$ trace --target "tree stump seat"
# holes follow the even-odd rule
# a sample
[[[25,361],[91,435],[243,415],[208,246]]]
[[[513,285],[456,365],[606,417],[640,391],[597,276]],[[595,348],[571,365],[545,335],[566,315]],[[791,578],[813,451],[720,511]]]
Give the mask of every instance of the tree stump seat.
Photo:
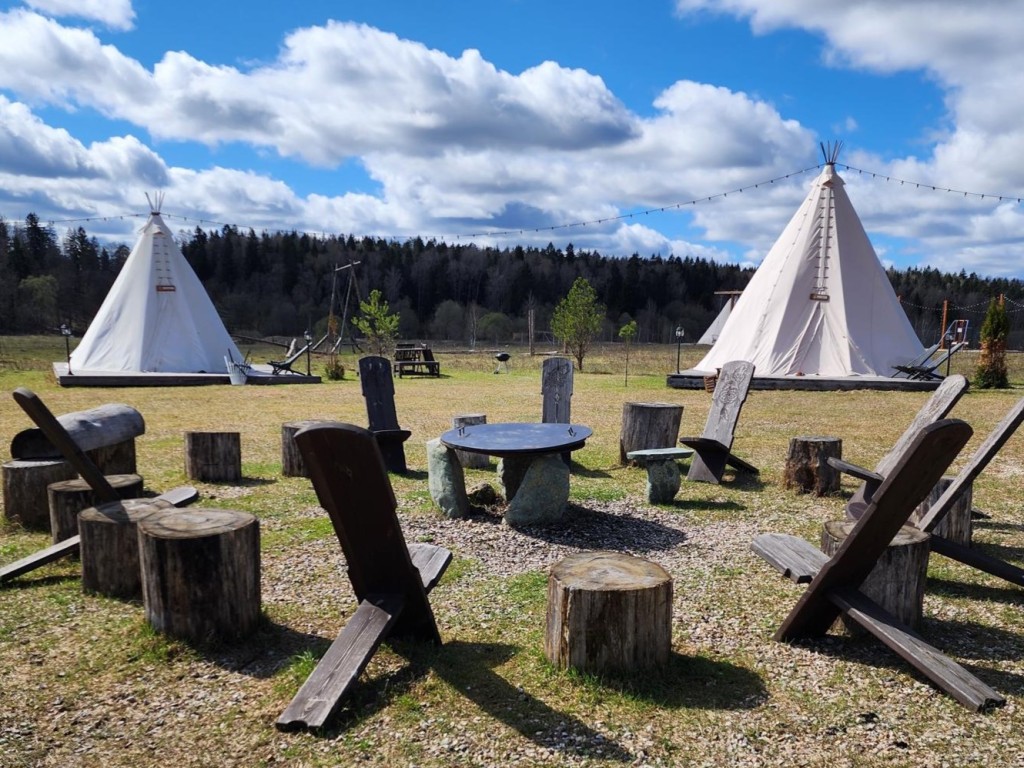
[[[626,459],[647,469],[647,498],[650,503],[667,503],[673,500],[681,485],[681,476],[677,460],[692,456],[694,451],[688,448],[669,447],[637,450],[627,452]]]
[[[784,484],[787,489],[796,489],[802,493],[811,493],[820,496],[837,493],[840,489],[841,472],[828,462],[829,458],[842,459],[842,439],[834,437],[812,436],[800,436],[791,438],[784,470]]]
[[[2,464],[2,472],[4,515],[9,520],[18,522],[27,529],[48,530],[50,526],[50,516],[47,487],[52,483],[74,478],[77,474],[71,464],[63,460],[43,459],[15,459]]]
[[[209,432],[191,431],[185,433],[185,466],[186,474],[190,479],[209,482],[236,482],[242,478],[241,459],[240,432]]]
[[[324,422],[320,420],[300,420],[283,423],[282,428],[281,440],[282,460],[282,475],[288,477],[309,477],[308,470],[305,465],[300,452],[294,440],[296,433],[309,426]]]
[[[456,450],[455,454],[463,468],[486,469],[490,467],[490,458],[485,454]],[[482,424],[486,424],[486,414],[479,413],[475,414],[466,414],[454,416],[451,423],[453,429]]]
[[[617,552],[584,552],[568,556],[553,566],[549,574],[545,642],[545,654],[551,663],[561,668],[572,668],[591,673],[627,672],[666,664],[671,646],[672,600],[672,579],[662,567],[650,561]]]
[[[674,448],[678,442],[683,406],[678,404],[654,402],[625,402],[623,406],[620,439],[620,463],[627,463],[629,453],[639,450],[654,448]]]
[[[80,478],[50,483],[47,490],[49,506],[51,536],[54,544],[79,534],[79,513],[102,502],[88,482]],[[136,474],[104,475],[108,483],[123,499],[140,498],[143,492],[143,478]]]

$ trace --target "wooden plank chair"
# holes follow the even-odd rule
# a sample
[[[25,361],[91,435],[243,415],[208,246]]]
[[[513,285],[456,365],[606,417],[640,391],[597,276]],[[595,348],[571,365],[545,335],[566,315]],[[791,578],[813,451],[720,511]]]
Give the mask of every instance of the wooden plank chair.
[[[541,373],[542,415],[542,423],[571,423],[571,400],[573,393],[573,361],[565,357],[550,357],[543,360]],[[562,457],[567,466],[571,464],[571,452],[563,452]]]
[[[847,461],[834,457],[828,459],[828,465],[862,480],[863,484],[853,495],[849,504],[855,509],[862,507],[871,497],[886,474],[890,471],[911,441],[916,438],[922,427],[945,417],[968,389],[969,383],[964,376],[957,374],[946,377],[920,409],[910,424],[890,450],[878,463],[873,472]]]
[[[312,341],[307,341],[306,345],[289,355],[288,354],[284,360],[278,361],[269,360],[268,363],[272,368],[272,373],[277,376],[283,372],[299,375],[306,375],[295,371],[292,368],[293,363],[302,357],[312,345]]]
[[[924,349],[922,353],[917,357],[903,364],[892,366],[897,372],[892,375],[897,378],[904,377],[909,377],[911,372],[917,370],[928,361],[941,345],[941,341],[936,343]]]
[[[966,346],[966,342],[956,342],[941,353],[937,358],[929,359],[917,366],[895,366],[899,370],[907,374],[910,379],[921,380],[935,380],[944,378],[943,374],[938,371],[957,351]]]
[[[407,469],[403,443],[410,437],[411,431],[399,428],[394,398],[394,385],[390,363],[386,358],[378,356],[364,356],[358,361],[362,392],[366,402],[369,428],[376,438],[388,470],[400,474],[405,474]]]
[[[441,578],[453,555],[447,549],[429,544],[406,545],[396,513],[396,501],[375,435],[361,427],[333,422],[321,422],[302,429],[294,436],[321,505],[328,514],[344,554],[348,574],[359,606],[277,722],[278,729],[319,728],[330,720],[380,644],[387,638],[407,638],[440,644],[441,640],[427,595]]]
[[[731,451],[735,429],[741,409],[747,397],[755,365],[747,361],[731,361],[723,366],[718,376],[703,434],[699,437],[683,437],[678,441],[695,451],[687,476],[687,480],[720,484],[727,465],[740,472],[759,474],[757,468],[734,455]]]
[[[900,528],[906,523],[914,509],[926,496],[971,436],[971,428],[964,422],[952,419],[939,421],[925,426],[901,455],[872,498],[871,502],[835,555],[829,558],[803,539],[791,535],[763,534],[756,537],[751,546],[754,552],[787,576],[811,566],[814,578],[774,635],[774,639],[785,642],[823,636],[841,613],[868,631],[942,690],[970,709],[980,711],[1006,703],[1000,694],[924,641],[921,637],[860,591],[861,585]]]
[[[16,388],[12,394],[15,400],[36,425],[49,442],[72,466],[89,486],[100,503],[121,500],[120,496],[96,465],[86,454],[84,450],[36,394],[26,388]],[[33,570],[63,557],[77,553],[80,545],[80,537],[75,535],[6,566],[0,569],[0,583]],[[179,507],[192,503],[198,498],[198,491],[190,486],[181,486],[157,496]]]

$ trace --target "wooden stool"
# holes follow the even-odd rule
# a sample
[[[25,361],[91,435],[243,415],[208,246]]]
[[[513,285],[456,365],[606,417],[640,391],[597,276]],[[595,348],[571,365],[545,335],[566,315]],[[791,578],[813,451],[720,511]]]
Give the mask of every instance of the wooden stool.
[[[50,483],[47,490],[51,532],[53,544],[79,534],[78,517],[81,511],[97,504],[97,499],[91,486],[81,478]],[[136,474],[105,475],[107,482],[111,485],[121,498],[128,499],[141,497],[143,490],[143,478]]]
[[[256,628],[260,615],[260,561],[258,520],[247,512],[209,508],[189,508],[159,511],[142,520],[137,524],[146,619],[158,631],[193,642],[241,638]]]
[[[667,503],[673,500],[681,485],[681,477],[677,460],[691,456],[695,452],[688,448],[671,447],[631,451],[625,457],[630,461],[647,468],[647,498],[650,503]]]
[[[80,553],[82,564],[82,591],[126,599],[142,599],[142,589],[137,526],[138,522],[159,511],[176,509],[166,500],[134,498],[111,502],[83,509],[78,517],[78,529],[80,533]]]
[[[972,486],[968,485],[955,503],[941,520],[935,526],[932,532],[955,543],[970,547],[972,542],[972,521],[971,512],[973,504]],[[933,503],[937,501],[955,478],[945,475],[936,485],[925,499],[913,512],[910,519],[912,523],[916,523],[929,511]]]
[[[679,404],[626,402],[623,406],[620,439],[620,463],[625,464],[627,460],[627,454],[633,451],[652,448],[666,448],[675,447],[678,442],[683,406]]]
[[[135,438],[129,438],[106,446],[102,446],[86,451],[86,454],[105,475],[135,474],[137,470],[137,458]]]
[[[671,644],[672,580],[662,567],[650,561],[615,552],[586,552],[568,556],[552,567],[549,577],[545,641],[545,654],[550,662],[561,668],[572,668],[594,673],[626,671],[666,664]]]
[[[921,620],[929,551],[929,535],[909,525],[904,525],[899,531],[863,583],[860,590],[907,626],[917,629]],[[822,551],[830,557],[835,554],[857,521],[844,520],[825,522],[822,535]],[[865,631],[843,617],[839,620],[849,634],[864,634]]]
[[[784,479],[786,488],[795,488],[802,493],[813,493],[817,496],[839,493],[840,488],[841,473],[827,463],[829,457],[842,458],[842,439],[833,437],[801,436],[791,438],[785,466]]]
[[[185,432],[185,470],[189,479],[211,482],[233,482],[241,479],[241,461],[240,434],[236,432]]]
[[[7,519],[20,522],[23,527],[31,529],[50,530],[50,516],[47,489],[50,484],[76,477],[76,472],[68,462],[61,460],[12,460],[2,464],[4,514]]]
[[[486,469],[490,467],[490,458],[485,454],[473,453],[464,451],[456,450],[455,453],[460,463],[463,468],[469,468]],[[452,427],[453,429],[486,423],[486,414],[465,414],[452,417]]]
[[[325,422],[321,420],[300,420],[284,423],[282,427],[281,443],[282,453],[282,475],[294,477],[310,477],[294,440],[295,434],[305,427]]]

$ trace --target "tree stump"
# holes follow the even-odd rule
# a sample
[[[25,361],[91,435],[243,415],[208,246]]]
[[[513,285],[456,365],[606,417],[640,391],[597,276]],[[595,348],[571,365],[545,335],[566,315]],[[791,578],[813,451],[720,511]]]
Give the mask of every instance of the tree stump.
[[[545,654],[551,663],[561,668],[571,668],[593,673],[630,671],[667,664],[671,643],[672,580],[662,567],[650,561],[615,552],[586,552],[568,556],[553,566],[549,575],[545,643]]]
[[[211,482],[233,482],[241,479],[241,461],[240,434],[236,432],[185,432],[185,470],[189,479]]]
[[[309,477],[308,471],[294,440],[294,435],[306,427],[321,423],[321,420],[302,420],[283,423],[282,428],[282,475],[289,477]]]
[[[52,483],[48,487],[48,500],[52,541],[57,543],[78,534],[78,516],[81,511],[97,504],[97,500],[91,487],[84,479],[78,478]],[[121,498],[128,499],[141,497],[143,490],[143,478],[136,474],[118,474],[104,476]]]
[[[943,518],[936,524],[931,532],[937,535],[964,546],[970,547],[972,542],[972,517],[971,512],[973,504],[972,486],[968,484],[960,496]],[[915,523],[927,514],[931,507],[941,496],[954,479],[950,476],[945,476],[939,481],[926,498],[915,510],[910,519]]]
[[[62,460],[16,460],[5,462],[2,467],[4,513],[7,520],[16,521],[27,529],[50,530],[50,515],[47,488],[52,483],[75,478],[76,472],[70,464]]]
[[[95,448],[84,452],[104,475],[121,475],[137,473],[137,459],[135,438],[130,438],[110,445]]]
[[[473,453],[464,451],[456,450],[455,453],[462,467],[465,468],[488,469],[490,465],[490,458],[485,454]],[[452,427],[453,429],[486,423],[486,414],[465,414],[452,417]]]
[[[258,519],[246,512],[211,508],[189,508],[159,511],[139,522],[138,529],[143,595],[146,619],[157,631],[193,642],[239,639],[254,630],[260,618],[260,560]]]
[[[837,493],[840,489],[841,472],[827,464],[829,457],[841,458],[842,450],[842,441],[837,437],[801,436],[791,438],[784,471],[784,486],[789,489],[795,488],[802,493],[813,493],[817,496]]]
[[[889,545],[861,586],[861,591],[908,626],[917,629],[921,620],[929,550],[929,535],[911,526],[903,526]],[[822,551],[831,557],[839,548],[857,521],[842,520],[825,522],[822,535]],[[865,631],[843,617],[837,621],[837,627],[841,624],[848,634],[862,635]]]
[[[84,591],[125,599],[142,599],[142,589],[137,524],[156,512],[176,509],[167,500],[132,498],[89,507],[82,510],[78,518],[78,529],[80,533],[80,555],[82,563],[82,587]]]
[[[633,451],[654,448],[669,448],[677,446],[683,406],[678,404],[626,402],[623,406],[620,439],[620,464],[627,464],[627,454]]]

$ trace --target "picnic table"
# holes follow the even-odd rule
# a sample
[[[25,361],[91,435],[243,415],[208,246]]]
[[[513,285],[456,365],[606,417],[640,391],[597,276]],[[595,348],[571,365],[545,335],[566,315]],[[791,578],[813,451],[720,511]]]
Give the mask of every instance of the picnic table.
[[[424,344],[417,345],[407,344],[398,344],[395,349],[393,365],[393,372],[401,378],[405,375],[426,375],[440,377],[440,362],[435,360],[431,348]]]

